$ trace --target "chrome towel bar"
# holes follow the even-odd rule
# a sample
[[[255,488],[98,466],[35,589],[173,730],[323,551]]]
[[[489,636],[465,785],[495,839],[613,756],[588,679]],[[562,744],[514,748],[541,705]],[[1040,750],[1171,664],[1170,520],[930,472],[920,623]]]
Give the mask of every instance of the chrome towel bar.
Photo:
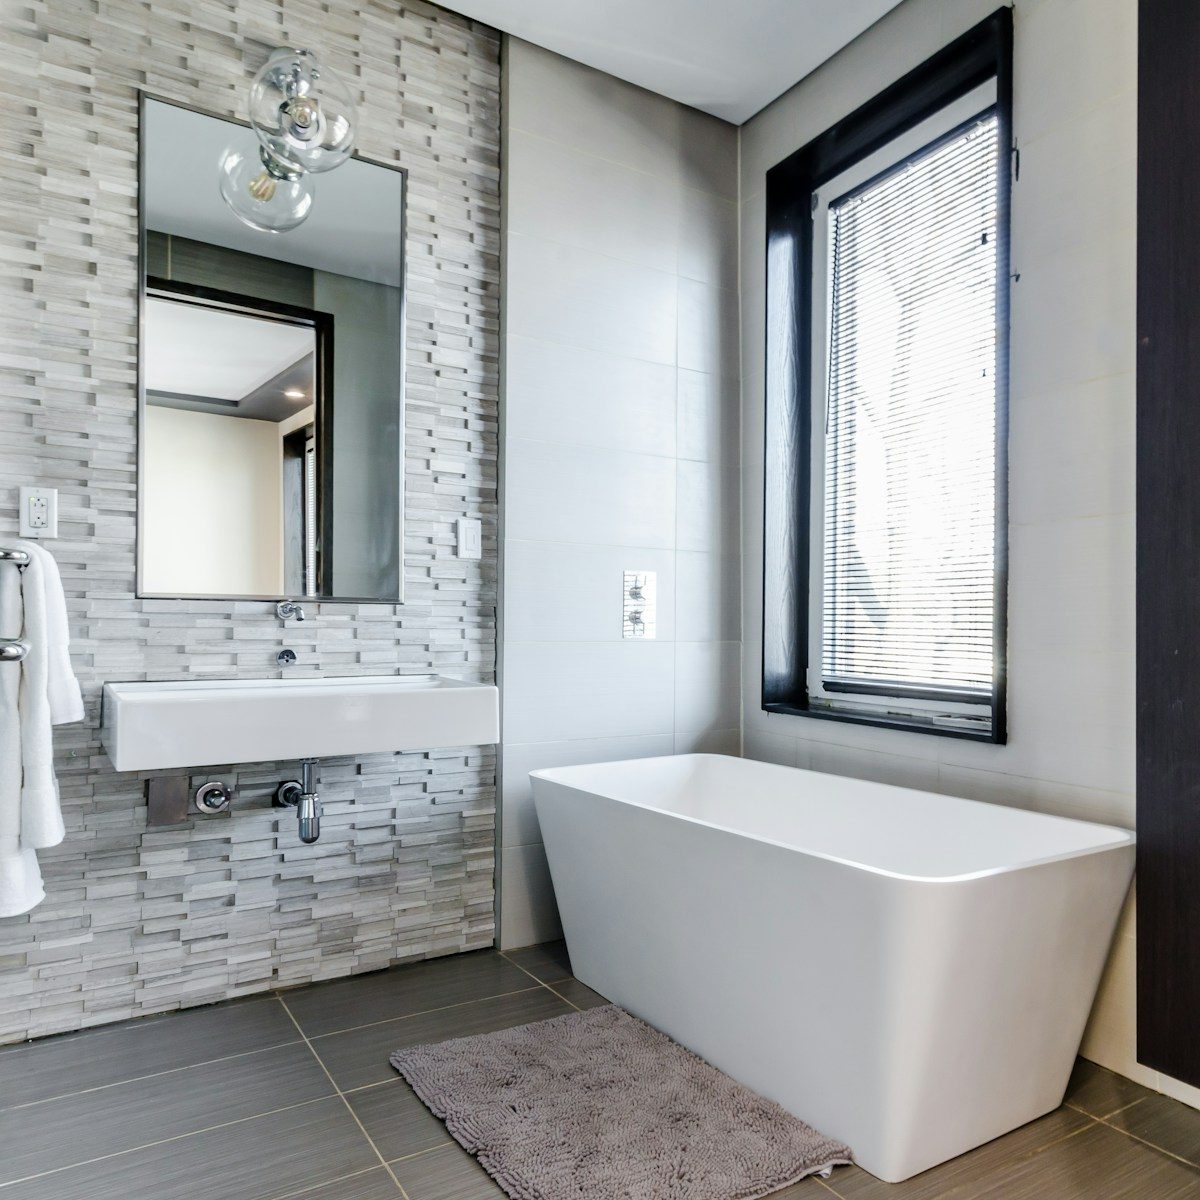
[[[27,643],[21,640],[0,638],[0,662],[18,662],[24,659],[29,653],[29,647]],[[19,550],[11,550],[0,547],[0,564],[6,563],[14,565],[19,569],[27,565],[29,561],[29,556],[27,552]]]

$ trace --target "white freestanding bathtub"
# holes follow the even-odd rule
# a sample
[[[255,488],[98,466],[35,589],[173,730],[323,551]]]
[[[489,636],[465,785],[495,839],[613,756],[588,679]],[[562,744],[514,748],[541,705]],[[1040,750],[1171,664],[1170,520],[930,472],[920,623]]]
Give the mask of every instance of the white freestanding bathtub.
[[[582,981],[832,1137],[847,1141],[863,1169],[889,1182],[901,1181],[1050,1111],[1060,1105],[1133,868],[1133,837],[1127,831],[992,805],[722,756],[693,755],[534,771],[533,791],[574,972]]]

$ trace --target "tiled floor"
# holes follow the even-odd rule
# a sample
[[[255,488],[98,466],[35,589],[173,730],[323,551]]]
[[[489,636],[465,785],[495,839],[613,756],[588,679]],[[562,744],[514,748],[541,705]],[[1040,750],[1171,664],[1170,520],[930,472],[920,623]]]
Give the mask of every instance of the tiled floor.
[[[390,1051],[400,1046],[508,1027],[604,1002],[573,978],[561,944],[507,953],[481,952],[0,1050],[0,1200],[378,1200],[405,1195],[411,1200],[494,1200],[503,1194],[455,1143],[387,1064]],[[810,1180],[775,1195],[778,1200],[1153,1200],[1200,1197],[1200,1113],[1081,1062],[1062,1110],[902,1185],[886,1186],[856,1168],[839,1169],[828,1182]]]

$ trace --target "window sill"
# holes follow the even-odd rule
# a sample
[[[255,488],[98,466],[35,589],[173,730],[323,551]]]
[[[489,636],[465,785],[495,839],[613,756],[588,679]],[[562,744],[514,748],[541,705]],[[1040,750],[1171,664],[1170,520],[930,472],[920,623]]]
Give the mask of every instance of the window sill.
[[[988,744],[1005,744],[1006,739],[1002,730],[979,731],[938,727],[925,722],[898,717],[877,717],[812,708],[786,702],[777,702],[762,703],[762,710],[769,713],[845,723],[917,733],[933,736],[980,742]]]

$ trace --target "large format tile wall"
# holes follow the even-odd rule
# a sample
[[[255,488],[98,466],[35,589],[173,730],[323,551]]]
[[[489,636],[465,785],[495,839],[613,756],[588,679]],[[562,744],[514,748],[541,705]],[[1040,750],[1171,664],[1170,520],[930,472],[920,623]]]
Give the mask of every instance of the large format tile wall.
[[[737,335],[737,132],[734,127],[518,40],[505,39],[505,282],[503,704],[501,935],[503,946],[525,945],[557,934],[557,917],[527,775],[531,768],[700,750],[739,752],[739,638]],[[657,572],[657,639],[622,640],[622,572],[626,568]]]
[[[1136,109],[1136,0],[1015,0],[1015,133],[1020,149],[1020,178],[1014,187],[1010,447],[1009,742],[1001,747],[763,713],[760,702],[764,238],[763,176],[767,169],[992,11],[996,0],[909,0],[741,129],[744,614],[746,651],[743,684],[746,754],[759,758],[1129,826],[1134,822],[1134,428]],[[1136,1065],[1134,1052],[1133,931],[1127,912],[1085,1044],[1086,1054],[1113,1069],[1183,1096],[1188,1092]]]
[[[294,818],[271,811],[270,792],[295,764],[259,764],[211,772],[239,788],[232,814],[171,830],[145,829],[144,777],[114,774],[97,741],[100,686],[105,679],[272,676],[276,650],[289,644],[301,658],[295,673],[428,672],[491,680],[494,669],[497,417],[499,341],[499,38],[494,32],[418,0],[370,0],[333,6],[302,0],[195,0],[183,6],[34,0],[2,8],[0,28],[8,103],[1,139],[0,237],[7,266],[0,284],[0,536],[15,532],[18,484],[39,483],[60,488],[62,536],[54,545],[68,592],[76,665],[86,692],[87,721],[59,731],[57,761],[68,833],[63,846],[40,855],[50,896],[32,915],[0,921],[0,1042],[491,944],[493,937],[494,753],[490,747],[324,764],[325,832],[315,847],[298,844]],[[323,605],[304,626],[282,630],[268,604],[139,601],[134,594],[135,506],[138,88],[222,115],[243,114],[248,80],[271,46],[314,46],[362,92],[360,148],[366,156],[408,167],[406,601],[403,607]],[[484,520],[485,556],[481,564],[454,557],[453,519],[461,514]]]

